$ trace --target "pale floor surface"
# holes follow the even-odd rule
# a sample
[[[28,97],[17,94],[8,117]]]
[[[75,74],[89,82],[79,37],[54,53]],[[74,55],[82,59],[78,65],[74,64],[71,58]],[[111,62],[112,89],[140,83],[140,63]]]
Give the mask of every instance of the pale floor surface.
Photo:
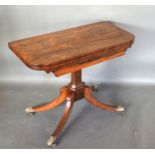
[[[99,91],[94,93],[98,100],[111,104],[121,105],[126,108],[126,112],[123,114],[109,112],[96,108],[89,104],[83,99],[75,103],[70,118],[64,131],[60,139],[61,142],[57,145],[56,149],[75,149],[96,148],[105,149],[138,148],[155,148],[155,86],[139,85],[99,85]],[[60,85],[51,85],[13,84],[1,84],[0,89],[0,148],[19,148],[17,149],[26,148],[36,148],[40,149],[49,148],[46,144],[47,140],[54,130],[64,109],[64,105],[50,111],[37,114],[33,116],[27,115],[23,110],[28,106],[35,105],[47,102],[59,95]]]

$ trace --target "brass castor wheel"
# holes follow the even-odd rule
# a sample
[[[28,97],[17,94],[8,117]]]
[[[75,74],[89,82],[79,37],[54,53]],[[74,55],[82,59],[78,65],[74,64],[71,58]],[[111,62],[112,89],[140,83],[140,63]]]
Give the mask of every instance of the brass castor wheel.
[[[94,92],[98,92],[98,87],[95,85],[91,86],[91,87]]]
[[[30,115],[32,116],[36,114],[36,111],[35,113],[32,107],[29,107],[25,109],[25,112]]]
[[[56,147],[56,142],[55,144],[56,137],[52,136],[51,136],[47,142],[48,147],[49,146]]]
[[[118,112],[124,112],[125,111],[124,107],[120,106],[118,106],[114,109]]]

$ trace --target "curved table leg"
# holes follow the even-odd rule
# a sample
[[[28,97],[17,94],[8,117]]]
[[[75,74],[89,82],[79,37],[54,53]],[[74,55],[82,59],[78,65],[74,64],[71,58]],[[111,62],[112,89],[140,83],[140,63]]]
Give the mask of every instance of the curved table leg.
[[[69,90],[67,87],[63,87],[60,91],[60,96],[55,99],[49,103],[45,104],[32,107],[29,107],[24,110],[28,113],[33,113],[45,111],[52,109],[58,106],[63,103],[66,99],[70,91]]]
[[[47,143],[47,145],[51,146],[54,145],[55,142],[57,138],[58,138],[62,131],[67,121],[71,111],[72,107],[73,107],[74,97],[73,93],[70,94],[72,95],[69,95],[66,99],[67,103],[66,104],[65,110],[62,117],[61,118],[60,122],[58,123],[57,127],[54,132],[49,139]]]
[[[124,108],[120,106],[111,106],[100,102],[95,99],[92,94],[92,88],[87,86],[84,88],[84,96],[87,101],[91,104],[99,108],[113,112],[123,112],[124,110]]]

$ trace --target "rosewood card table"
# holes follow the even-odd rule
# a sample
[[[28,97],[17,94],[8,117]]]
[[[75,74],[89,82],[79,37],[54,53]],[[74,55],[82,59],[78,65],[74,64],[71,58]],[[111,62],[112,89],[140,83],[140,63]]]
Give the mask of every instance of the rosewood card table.
[[[55,76],[61,76],[68,73],[71,73],[71,80],[69,84],[61,88],[59,97],[58,97],[49,103],[32,107],[26,108],[26,113],[33,113],[46,111],[57,107],[66,101],[66,107],[63,115],[57,127],[54,132],[51,136],[47,143],[49,145],[55,144],[63,129],[73,106],[73,102],[77,101],[84,98],[91,104],[99,108],[113,112],[120,112],[124,111],[124,108],[120,106],[114,106],[108,105],[99,101],[93,97],[93,87],[87,86],[82,80],[81,69],[94,65],[101,62],[105,61],[124,55],[126,51],[132,44],[134,40],[134,35],[118,27],[114,24],[110,22],[101,21],[99,22],[82,26],[68,29],[52,33],[50,33],[16,41],[10,42],[9,45],[10,49],[22,60],[25,65],[32,69],[46,71],[47,73],[51,72],[55,74]]]

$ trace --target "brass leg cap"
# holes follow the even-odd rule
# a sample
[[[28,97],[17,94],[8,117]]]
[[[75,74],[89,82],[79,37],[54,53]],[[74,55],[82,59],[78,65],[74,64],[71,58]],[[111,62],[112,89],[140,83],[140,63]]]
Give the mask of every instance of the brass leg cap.
[[[57,137],[51,136],[47,142],[48,147],[49,146],[53,146],[54,147],[57,145],[53,142],[55,142],[56,138]]]
[[[118,106],[114,109],[118,112],[124,112],[125,111],[124,107],[120,106]]]
[[[25,109],[25,112],[28,113],[35,113],[35,112],[32,107],[29,107]]]
[[[91,86],[93,91],[96,92],[98,92],[98,87],[94,85],[92,86]]]

